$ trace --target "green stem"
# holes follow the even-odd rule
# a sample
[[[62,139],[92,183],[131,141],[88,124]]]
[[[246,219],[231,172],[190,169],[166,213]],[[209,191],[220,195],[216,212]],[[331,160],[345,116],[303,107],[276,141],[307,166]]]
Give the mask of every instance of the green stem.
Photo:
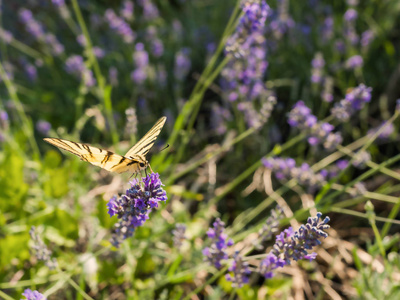
[[[118,143],[119,139],[114,120],[112,112],[111,88],[106,88],[105,84],[105,80],[103,76],[98,62],[93,50],[92,42],[80,9],[77,0],[72,0],[72,5],[80,27],[84,35],[86,40],[85,49],[88,56],[89,60],[93,66],[93,68],[97,81],[99,89],[99,97],[103,102],[105,110],[105,114],[110,128],[112,139],[113,144],[115,145]]]
[[[33,129],[32,122],[26,115],[23,108],[18,96],[17,91],[13,84],[6,73],[2,63],[0,60],[0,76],[3,80],[10,96],[15,106],[20,119],[22,124],[22,128],[25,134],[28,139],[32,149],[33,153],[33,157],[35,160],[39,160],[40,156],[39,148],[38,147],[36,141],[34,137],[34,133]]]

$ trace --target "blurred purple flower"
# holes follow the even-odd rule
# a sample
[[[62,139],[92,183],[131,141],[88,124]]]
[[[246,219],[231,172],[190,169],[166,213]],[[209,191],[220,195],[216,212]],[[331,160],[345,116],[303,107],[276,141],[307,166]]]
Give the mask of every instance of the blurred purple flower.
[[[115,247],[119,247],[120,243],[127,238],[132,236],[136,228],[143,225],[148,218],[149,214],[153,208],[157,208],[160,201],[166,201],[167,199],[166,193],[161,186],[163,186],[158,173],[152,173],[147,176],[140,179],[141,181],[135,179],[130,182],[131,186],[126,192],[127,193],[119,198],[114,197],[110,199],[109,203],[107,204],[110,216],[118,215],[119,222],[115,226],[111,242]]]
[[[254,33],[259,34],[263,31],[266,19],[269,13],[270,9],[264,0],[256,0],[254,1],[243,1],[242,6],[243,13],[244,13],[240,19],[235,31],[231,37],[227,41],[225,49],[227,53],[230,53],[237,57],[243,56],[245,53],[254,42]]]
[[[363,64],[363,58],[359,55],[355,55],[346,60],[345,64],[346,68],[352,70],[361,67]]]
[[[351,8],[347,10],[344,15],[344,19],[348,22],[352,22],[356,20],[358,16],[358,14],[356,10],[352,8]]]
[[[120,11],[121,16],[126,20],[128,21],[132,21],[133,19],[134,4],[132,1],[126,0],[123,3],[123,5]]]
[[[173,236],[173,243],[175,248],[179,250],[181,248],[182,244],[182,243],[186,238],[185,234],[186,230],[186,225],[184,224],[179,223],[177,224],[176,224],[175,228],[172,232]]]
[[[341,170],[345,170],[343,169],[347,168],[349,162],[347,161],[349,160],[344,159],[340,159],[342,160],[338,160],[336,163],[336,166]]]
[[[279,227],[280,220],[284,218],[283,210],[278,204],[271,212],[265,223],[262,228],[259,232],[259,237],[255,244],[256,248],[258,249],[262,249],[265,242],[271,239],[274,234],[278,231]],[[265,162],[270,166],[274,164],[269,162]]]
[[[360,86],[354,88],[346,94],[345,100],[344,98],[331,109],[331,113],[337,120],[342,121],[348,121],[353,114],[361,109],[366,103],[370,102],[372,89],[371,87],[368,87],[363,84],[358,85]]]
[[[118,72],[117,68],[113,67],[110,67],[108,76],[109,78],[110,84],[113,86],[117,86],[118,84]]]
[[[82,47],[86,46],[87,42],[85,37],[84,34],[79,34],[81,35],[78,35],[76,39],[80,46],[81,45]]]
[[[211,110],[211,128],[219,135],[226,133],[227,129],[226,123],[232,118],[230,111],[224,107],[219,105],[215,103],[213,103]]]
[[[329,103],[333,101],[334,97],[333,96],[333,78],[331,77],[325,77],[323,83],[323,90],[321,94],[322,100]]]
[[[322,144],[324,148],[328,150],[332,150],[336,148],[336,146],[342,142],[342,138],[339,132],[334,133],[332,132],[334,128],[331,124],[324,122],[318,122],[317,117],[312,114],[310,109],[305,105],[303,101],[298,101],[290,112],[288,118],[288,122],[291,127],[297,127],[302,131],[309,136],[308,141],[310,145],[314,146]]]
[[[176,80],[181,81],[187,76],[190,70],[191,66],[191,61],[189,57],[189,49],[185,48],[182,49],[176,53],[175,58],[174,73]]]
[[[319,52],[315,54],[314,58],[311,63],[312,67],[311,74],[311,82],[315,83],[319,83],[322,81],[323,77],[323,69],[325,65],[325,61],[321,53]]]
[[[133,54],[133,59],[134,63],[137,68],[144,68],[148,66],[149,62],[149,57],[147,52],[145,51],[143,43],[137,43],[135,46],[135,51]]]
[[[27,9],[23,8],[22,7],[19,11],[19,16],[20,20],[25,26],[25,28],[35,39],[44,40],[45,32],[44,32],[42,24],[37,21],[34,19],[31,11]]]
[[[151,49],[153,56],[157,57],[161,57],[163,55],[164,51],[164,46],[162,40],[158,39],[159,38],[154,38],[151,42]]]
[[[84,64],[83,57],[78,55],[73,55],[68,58],[65,63],[65,69],[67,73],[72,74],[81,79],[87,87],[91,87],[95,85],[96,84],[96,80],[94,79],[93,74],[91,70],[87,69],[86,65]]]
[[[26,63],[24,67],[26,73],[30,81],[35,81],[37,78],[37,70],[35,66],[29,63]]]
[[[83,57],[78,55],[72,55],[66,60],[65,64],[65,68],[68,74],[76,74],[80,75],[86,67],[85,68]]]
[[[132,81],[140,85],[141,84],[147,79],[147,75],[146,70],[142,69],[137,69],[133,71],[132,71],[130,76]]]
[[[53,5],[57,7],[61,7],[61,6],[65,5],[65,1],[63,0],[52,0]]]
[[[49,33],[45,35],[45,40],[48,46],[50,47],[52,54],[56,55],[54,56],[59,56],[60,54],[64,53],[64,47],[57,39],[53,34]]]
[[[95,46],[92,48],[93,50],[94,55],[98,58],[103,58],[105,55],[105,51],[101,48],[97,46]]]
[[[226,274],[226,280],[232,282],[232,287],[239,288],[241,288],[245,283],[246,285],[249,281],[249,276],[251,272],[249,268],[249,264],[245,261],[244,261],[242,256],[237,252],[236,252],[233,257],[234,259],[231,266],[227,269],[231,272],[233,272],[233,276],[230,274]]]
[[[39,120],[36,124],[36,128],[38,132],[39,132],[43,135],[47,135],[51,128],[51,124],[48,122],[43,120]]]
[[[225,224],[218,217],[213,224],[213,227],[207,231],[208,238],[212,240],[211,247],[205,247],[202,252],[205,257],[205,261],[206,261],[213,265],[219,270],[222,266],[222,260],[228,259],[228,255],[226,252],[227,247],[232,246],[233,242],[230,238],[228,241],[228,236],[224,233],[225,229]]]
[[[37,291],[33,291],[30,289],[25,289],[24,293],[22,293],[22,296],[26,297],[26,300],[45,300],[48,298],[45,298],[43,294],[42,294]]]
[[[32,226],[29,232],[33,245],[31,248],[35,257],[40,261],[43,261],[48,268],[52,270],[56,268],[57,266],[57,261],[56,259],[51,257],[52,253],[47,247],[46,245],[41,238],[35,227],[36,226]]]
[[[13,36],[11,32],[6,30],[2,28],[0,28],[0,38],[4,43],[8,44],[13,40]]]
[[[109,24],[110,28],[117,32],[117,34],[118,34],[123,38],[124,42],[129,44],[133,42],[135,40],[136,36],[130,27],[128,23],[125,22],[122,18],[118,17],[112,9],[107,9],[105,13],[105,18],[106,20]]]
[[[143,8],[143,15],[145,20],[150,21],[158,17],[159,16],[159,12],[157,6],[154,4],[153,4],[151,0],[138,0],[138,4]]]
[[[332,39],[333,35],[333,31],[334,21],[332,16],[327,16],[329,17],[326,17],[323,23],[321,30],[321,34],[324,41],[327,41]]]
[[[393,123],[391,123],[387,124],[387,121],[384,121],[381,125],[368,131],[368,135],[372,136],[373,135],[375,134],[384,127],[383,131],[379,134],[377,138],[380,139],[388,139],[393,132],[394,132],[394,128]]]
[[[374,38],[375,36],[373,31],[371,30],[367,30],[363,32],[361,36],[361,45],[363,48],[367,48],[370,44]]]
[[[355,154],[353,158],[352,165],[357,168],[361,169],[365,168],[367,162],[371,160],[371,156],[369,152],[364,150],[363,151],[359,151]]]
[[[303,163],[300,167],[297,167],[294,158],[281,158],[277,157],[273,158],[269,158],[262,158],[262,162],[265,167],[273,172],[276,178],[280,180],[287,181],[294,179],[301,185],[312,191],[316,190],[325,184],[326,180],[326,173],[322,171],[318,173],[314,172],[307,163]]]

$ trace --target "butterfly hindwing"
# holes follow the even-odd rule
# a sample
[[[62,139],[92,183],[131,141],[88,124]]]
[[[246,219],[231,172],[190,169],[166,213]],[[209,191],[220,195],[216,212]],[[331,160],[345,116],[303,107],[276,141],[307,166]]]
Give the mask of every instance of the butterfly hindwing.
[[[130,157],[136,155],[141,155],[145,156],[147,154],[154,144],[164,125],[166,121],[166,117],[165,116],[161,118],[160,118],[150,130],[125,154],[125,157]]]
[[[83,160],[100,167],[108,171],[116,172],[121,173],[128,171],[138,172],[140,170],[139,165],[139,161],[119,155],[109,151],[94,147],[89,145],[61,139],[55,138],[45,138],[44,140],[49,143],[64,150],[68,151],[78,156]]]

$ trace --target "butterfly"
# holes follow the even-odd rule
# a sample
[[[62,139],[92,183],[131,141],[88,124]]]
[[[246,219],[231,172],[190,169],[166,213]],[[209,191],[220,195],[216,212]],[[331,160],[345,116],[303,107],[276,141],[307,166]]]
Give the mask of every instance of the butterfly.
[[[94,147],[89,145],[66,140],[55,138],[44,138],[45,141],[57,147],[70,152],[80,157],[80,159],[111,172],[121,173],[129,171],[134,174],[149,167],[151,172],[153,173],[148,161],[146,159],[146,155],[153,146],[165,123],[167,118],[162,116],[155,124],[124,156],[119,155],[107,150]]]

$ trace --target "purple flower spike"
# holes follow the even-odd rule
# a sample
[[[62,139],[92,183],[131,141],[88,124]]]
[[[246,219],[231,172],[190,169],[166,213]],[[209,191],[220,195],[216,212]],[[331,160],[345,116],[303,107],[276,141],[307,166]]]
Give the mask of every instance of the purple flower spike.
[[[358,85],[360,86],[354,88],[346,94],[345,99],[343,99],[338,103],[331,109],[331,113],[337,120],[342,121],[348,121],[353,114],[363,108],[366,103],[370,102],[372,89],[371,87],[368,87],[363,84]]]
[[[33,291],[30,289],[25,289],[24,293],[22,293],[22,296],[26,297],[26,300],[45,300],[48,298],[45,298],[43,294],[42,294],[37,291]]]
[[[233,277],[230,273],[226,275],[226,279],[231,282],[232,282],[232,287],[235,287],[240,288],[245,284],[249,282],[249,276],[251,272],[248,264],[245,260],[244,262],[242,255],[241,257],[237,251],[234,256],[234,260],[228,270],[233,273]]]
[[[135,179],[130,182],[131,186],[126,192],[126,194],[117,199],[116,197],[111,198],[107,205],[110,216],[118,215],[119,222],[115,226],[111,242],[115,247],[119,247],[120,243],[127,238],[132,236],[136,228],[142,226],[149,217],[148,216],[152,209],[158,207],[159,202],[167,200],[166,192],[162,189],[163,184],[159,178],[159,173],[152,173],[147,176],[140,179],[140,181]]]
[[[202,252],[205,257],[205,261],[206,261],[213,265],[219,270],[222,266],[222,261],[228,259],[228,255],[226,251],[228,247],[233,245],[233,241],[227,237],[228,236],[224,233],[225,227],[224,229],[225,223],[218,218],[213,224],[213,227],[208,229],[207,233],[208,237],[212,240],[211,246],[204,248]]]

